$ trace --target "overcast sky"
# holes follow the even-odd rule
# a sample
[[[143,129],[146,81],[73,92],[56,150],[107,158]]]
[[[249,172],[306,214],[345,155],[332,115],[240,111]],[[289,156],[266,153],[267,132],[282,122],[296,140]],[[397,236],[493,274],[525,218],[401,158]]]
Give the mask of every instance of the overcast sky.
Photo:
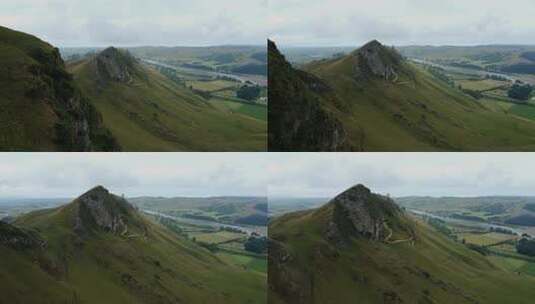
[[[535,196],[535,153],[84,153],[0,153],[0,198],[32,198],[76,197],[92,187],[101,184],[117,194],[124,194],[129,197],[142,195],[161,196],[196,196],[237,195],[309,197],[331,197],[358,183],[364,184],[375,192],[397,196],[415,195],[452,196],[507,195]]]
[[[388,45],[430,44],[435,45],[514,44],[535,44],[535,3],[531,0],[382,0],[269,0],[270,12],[269,20],[270,30],[270,37],[282,46],[359,46],[373,39],[377,39]]]
[[[261,44],[265,44],[267,33],[267,0],[238,0],[226,1],[204,0],[78,0],[1,0],[0,5],[0,25],[5,26],[33,34],[57,46],[110,46],[167,45],[171,46],[182,45]]]
[[[535,196],[535,153],[321,153],[296,153],[276,154],[270,153],[269,173],[270,177],[268,192],[269,197],[289,196],[294,197],[332,197],[358,183],[364,184],[374,192],[396,196],[419,195],[442,196],[470,196],[503,195]]]
[[[128,197],[145,195],[158,196],[204,196],[227,195],[243,195],[266,196],[267,177],[265,173],[266,162],[261,153],[90,153],[0,153],[0,198],[41,198],[76,197],[97,185],[103,185],[115,194],[124,194]]]

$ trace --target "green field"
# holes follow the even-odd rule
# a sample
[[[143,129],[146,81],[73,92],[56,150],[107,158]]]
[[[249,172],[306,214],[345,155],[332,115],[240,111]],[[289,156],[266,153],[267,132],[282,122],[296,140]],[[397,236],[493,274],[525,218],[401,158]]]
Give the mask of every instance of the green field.
[[[225,231],[219,231],[212,233],[190,233],[189,236],[191,237],[195,237],[196,241],[208,243],[213,243],[217,244],[227,242],[233,240],[244,240],[247,236],[244,234]]]
[[[482,79],[480,80],[468,80],[456,81],[456,84],[462,86],[462,88],[467,89],[478,91],[484,91],[489,90],[500,87],[506,87],[510,86],[510,82],[505,81],[501,81],[489,79]]]
[[[519,104],[514,104],[509,110],[509,112],[515,115],[526,118],[531,120],[535,120],[535,105],[531,104],[527,105]]]
[[[234,101],[226,99],[220,98],[214,98],[210,100],[211,104],[220,109],[227,111],[231,113],[239,113],[263,121],[267,121],[267,107],[263,105],[252,104],[248,103]]]
[[[464,239],[468,243],[482,246],[486,246],[498,243],[503,241],[510,240],[514,240],[518,238],[516,235],[512,235],[499,233],[490,233],[460,233],[456,235],[458,240]]]
[[[224,252],[221,252],[216,255],[229,264],[233,264],[246,270],[251,270],[256,272],[261,273],[267,276],[267,269],[268,267],[266,258],[261,258],[250,256],[243,255]]]
[[[213,80],[209,81],[186,81],[186,86],[190,86],[198,90],[210,92],[216,91],[228,88],[235,88],[239,87],[240,84],[238,82],[234,82],[225,80]]]

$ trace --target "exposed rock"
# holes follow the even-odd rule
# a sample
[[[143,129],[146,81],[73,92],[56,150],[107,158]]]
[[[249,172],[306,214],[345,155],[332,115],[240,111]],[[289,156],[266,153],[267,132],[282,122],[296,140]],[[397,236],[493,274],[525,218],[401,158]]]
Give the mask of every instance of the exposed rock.
[[[325,234],[326,238],[337,243],[344,242],[348,236],[361,236],[376,241],[385,239],[387,235],[391,232],[386,224],[387,219],[401,215],[402,211],[391,199],[371,192],[368,188],[359,184],[347,190],[336,197],[330,202],[334,207],[333,219],[328,223]]]
[[[346,140],[346,133],[340,121],[330,112],[322,107],[322,102],[330,102],[330,98],[335,98],[328,94],[333,90],[327,84],[317,77],[306,72],[295,70],[278,50],[274,42],[268,40],[269,73],[268,77],[270,85],[269,96],[270,105],[268,111],[269,120],[268,133],[268,143],[270,151],[330,151],[353,150]]]
[[[43,249],[47,246],[47,242],[41,239],[35,232],[31,231],[27,231],[16,227],[10,224],[0,221],[0,246],[6,246],[16,250],[37,249]]]
[[[371,75],[385,79],[385,80],[394,81],[398,78],[398,70],[402,61],[402,57],[394,48],[390,49],[384,46],[376,40],[373,40],[362,47],[353,53],[353,56],[357,56],[358,60],[358,65],[356,72],[358,78],[367,77],[371,74]]]
[[[74,219],[74,230],[81,234],[84,234],[94,229],[97,229],[116,234],[126,235],[129,230],[128,223],[135,224],[139,227],[140,222],[135,220],[137,216],[135,208],[123,198],[111,194],[108,190],[101,186],[97,186],[79,197],[75,201],[77,204],[77,212]],[[144,229],[143,224],[141,228]]]
[[[268,241],[269,250],[268,261],[268,284],[271,291],[274,291],[288,299],[292,299],[292,303],[303,304],[310,303],[312,292],[312,285],[310,280],[302,273],[290,271],[291,267],[288,266],[294,259],[284,246],[284,244],[272,239]]]
[[[85,99],[72,81],[72,76],[66,72],[64,63],[57,48],[48,53],[39,49],[33,52],[32,56],[39,63],[30,67],[29,70],[33,78],[27,93],[29,97],[43,100],[50,104],[59,120],[56,126],[56,140],[63,150],[70,151],[90,151],[94,149],[100,149],[93,141],[96,137],[98,132],[104,135],[107,131],[103,129],[101,116],[91,104]],[[118,148],[114,146],[109,150],[115,150]],[[108,133],[104,136],[110,136]]]
[[[120,50],[113,47],[109,47],[101,52],[95,57],[96,69],[99,79],[115,81],[124,83],[128,83],[132,81],[135,70],[136,59],[126,50]]]
[[[403,301],[397,293],[393,291],[385,291],[383,294],[383,303],[386,304],[399,304],[403,303]]]

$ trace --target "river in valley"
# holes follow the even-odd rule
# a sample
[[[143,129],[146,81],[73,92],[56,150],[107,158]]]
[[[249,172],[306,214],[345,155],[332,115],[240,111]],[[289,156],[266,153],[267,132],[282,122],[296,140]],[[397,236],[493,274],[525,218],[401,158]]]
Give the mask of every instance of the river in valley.
[[[491,228],[498,228],[510,231],[520,236],[524,232],[512,227],[481,222],[465,220],[455,218],[440,216],[434,214],[419,210],[409,209],[409,213],[410,212],[416,215],[439,219],[445,222],[449,223],[456,224],[478,228],[490,229]]]
[[[444,70],[456,73],[471,75],[485,77],[483,76],[489,75],[501,77],[505,78],[513,82],[519,79],[511,75],[507,74],[486,71],[459,67],[452,66],[440,64],[431,61],[414,58],[408,59],[416,63],[427,65],[444,69]]]
[[[226,73],[215,71],[179,66],[171,65],[157,61],[149,59],[143,58],[142,61],[149,64],[176,70],[176,71],[199,76],[222,77],[226,77],[244,83],[248,81],[261,86],[267,86],[267,77],[259,75],[235,74]]]
[[[158,216],[175,220],[175,221],[180,222],[187,224],[199,226],[206,226],[217,229],[222,228],[230,228],[239,230],[250,235],[254,232],[255,233],[265,236],[266,235],[267,227],[255,226],[242,226],[227,224],[211,221],[198,219],[194,219],[185,217],[173,216],[166,214],[154,211],[148,210],[141,210],[145,213],[151,215]]]

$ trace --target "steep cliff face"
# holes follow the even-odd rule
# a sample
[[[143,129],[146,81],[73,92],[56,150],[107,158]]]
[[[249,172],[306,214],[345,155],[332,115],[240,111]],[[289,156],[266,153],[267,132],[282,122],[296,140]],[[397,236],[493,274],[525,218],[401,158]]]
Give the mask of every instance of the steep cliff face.
[[[82,94],[67,71],[57,49],[33,36],[0,27],[0,64],[1,68],[0,87],[3,93],[0,97],[0,105],[2,109],[0,116],[0,150],[57,150],[72,151],[117,150],[117,146],[110,134],[103,126],[101,116]]]
[[[268,132],[268,145],[270,151],[327,151],[352,150],[346,140],[346,133],[340,122],[334,116],[323,104],[327,104],[333,107],[331,111],[336,111],[331,88],[319,78],[311,74],[293,69],[283,56],[278,50],[274,42],[268,40],[268,51],[269,69],[268,73],[269,83],[269,93]]]
[[[125,199],[112,194],[102,186],[97,186],[79,197],[72,203],[77,207],[74,216],[74,230],[81,235],[86,235],[95,231],[102,231],[125,236],[133,234],[146,234],[146,228],[142,220],[140,219],[136,209],[129,203]]]

